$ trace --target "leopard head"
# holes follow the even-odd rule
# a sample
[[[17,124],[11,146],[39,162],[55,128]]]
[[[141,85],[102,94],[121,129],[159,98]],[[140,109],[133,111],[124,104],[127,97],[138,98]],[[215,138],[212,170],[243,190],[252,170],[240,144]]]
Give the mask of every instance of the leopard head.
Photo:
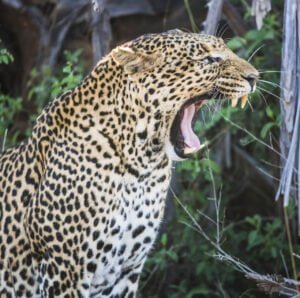
[[[200,149],[200,141],[193,131],[193,123],[198,112],[206,101],[214,98],[231,100],[234,107],[240,99],[243,107],[248,99],[248,94],[254,91],[258,77],[258,71],[246,61],[240,58],[229,49],[221,38],[203,34],[187,33],[177,30],[160,34],[151,34],[145,35],[114,49],[111,54],[112,59],[121,67],[138,91],[139,97],[143,99],[143,105],[150,106],[148,110],[148,119],[149,123],[158,114],[165,116],[160,118],[164,123],[165,128],[159,137],[164,139],[165,150],[170,158],[176,160],[186,158]]]

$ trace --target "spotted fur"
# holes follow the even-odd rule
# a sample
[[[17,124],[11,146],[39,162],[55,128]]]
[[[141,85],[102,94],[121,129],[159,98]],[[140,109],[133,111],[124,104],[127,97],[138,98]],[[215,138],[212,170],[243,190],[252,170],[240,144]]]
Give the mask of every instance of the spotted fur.
[[[248,94],[251,90],[248,77],[258,73],[252,66],[232,53],[220,38],[176,31],[159,34],[145,35],[114,50],[99,62],[91,73],[74,89],[54,99],[43,111],[37,120],[31,137],[17,146],[6,151],[0,158],[0,297],[135,297],[140,273],[157,234],[163,216],[166,196],[170,179],[172,151],[170,141],[170,128],[176,114],[185,101],[206,92],[217,91],[228,98]]]

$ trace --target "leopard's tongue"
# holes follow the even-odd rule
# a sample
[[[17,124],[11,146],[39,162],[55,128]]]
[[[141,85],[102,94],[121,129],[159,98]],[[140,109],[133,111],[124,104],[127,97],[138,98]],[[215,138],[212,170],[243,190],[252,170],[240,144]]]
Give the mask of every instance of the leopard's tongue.
[[[196,109],[194,104],[192,104],[184,108],[183,113],[183,117],[182,115],[180,126],[182,135],[183,135],[185,146],[186,147],[184,151],[187,154],[193,153],[197,151],[202,147],[198,138],[195,134],[192,128],[192,122]]]

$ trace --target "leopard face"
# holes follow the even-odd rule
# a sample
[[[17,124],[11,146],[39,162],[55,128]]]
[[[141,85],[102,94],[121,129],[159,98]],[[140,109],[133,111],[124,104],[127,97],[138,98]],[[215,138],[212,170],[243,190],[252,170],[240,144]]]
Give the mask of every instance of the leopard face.
[[[212,97],[231,100],[234,107],[241,98],[243,107],[246,103],[248,94],[255,90],[258,73],[256,69],[246,61],[240,58],[229,49],[221,38],[201,34],[185,33],[178,30],[163,34],[151,34],[143,36],[116,49],[112,53],[113,58],[128,74],[131,80],[136,83],[140,91],[140,95],[156,106],[153,115],[160,113],[169,117],[163,120],[168,122],[165,139],[165,148],[170,158],[178,160],[189,156],[200,148],[200,144],[192,130],[192,123],[197,113],[206,100],[210,100]]]

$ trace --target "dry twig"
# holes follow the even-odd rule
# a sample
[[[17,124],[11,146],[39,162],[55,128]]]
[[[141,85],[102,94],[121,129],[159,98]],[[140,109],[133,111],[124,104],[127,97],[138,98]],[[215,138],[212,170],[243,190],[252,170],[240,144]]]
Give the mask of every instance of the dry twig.
[[[175,198],[178,203],[183,209],[190,219],[193,224],[185,223],[196,231],[216,249],[216,253],[214,257],[221,261],[225,262],[231,265],[233,269],[242,273],[248,278],[256,281],[257,285],[260,289],[268,294],[277,293],[290,297],[300,297],[300,290],[299,292],[300,283],[299,281],[281,276],[282,275],[268,274],[261,274],[252,269],[246,264],[237,258],[233,256],[228,253],[222,248],[221,243],[222,232],[220,228],[220,216],[219,218],[221,204],[220,203],[221,193],[217,197],[217,192],[212,171],[209,172],[211,177],[214,197],[211,199],[215,201],[216,220],[210,218],[210,221],[214,223],[216,227],[216,240],[213,240],[205,231],[199,223],[195,218],[189,211],[176,194],[171,190]],[[208,159],[209,157],[209,153],[207,153]],[[201,212],[198,213],[201,215]],[[207,218],[207,214],[205,217]]]

